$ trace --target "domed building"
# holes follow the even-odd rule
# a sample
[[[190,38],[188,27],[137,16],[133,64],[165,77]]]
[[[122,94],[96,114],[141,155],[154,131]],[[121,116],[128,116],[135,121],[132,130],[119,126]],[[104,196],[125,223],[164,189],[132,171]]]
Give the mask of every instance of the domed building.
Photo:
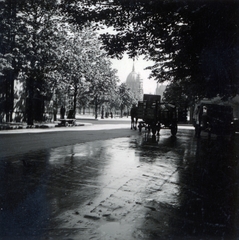
[[[132,92],[136,101],[140,101],[143,100],[143,81],[140,76],[140,74],[135,72],[135,67],[133,63],[133,67],[131,73],[127,76],[126,83],[127,86]]]

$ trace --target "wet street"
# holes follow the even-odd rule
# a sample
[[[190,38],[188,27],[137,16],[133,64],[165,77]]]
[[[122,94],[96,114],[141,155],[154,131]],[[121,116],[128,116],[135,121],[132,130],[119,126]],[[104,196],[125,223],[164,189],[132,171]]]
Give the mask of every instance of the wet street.
[[[239,195],[238,191],[239,175],[238,161],[239,151],[239,135],[236,135],[234,140],[213,137],[209,140],[205,134],[200,139],[194,138],[194,130],[181,127],[176,137],[171,137],[169,129],[161,130],[159,138],[153,141],[151,136],[136,132],[126,137],[91,141],[46,149],[32,151],[24,154],[2,157],[0,163],[0,239],[14,240],[23,239],[74,239],[78,240],[99,239],[105,240],[112,239],[126,240],[137,239],[145,239],[149,240],[160,239],[239,239]]]

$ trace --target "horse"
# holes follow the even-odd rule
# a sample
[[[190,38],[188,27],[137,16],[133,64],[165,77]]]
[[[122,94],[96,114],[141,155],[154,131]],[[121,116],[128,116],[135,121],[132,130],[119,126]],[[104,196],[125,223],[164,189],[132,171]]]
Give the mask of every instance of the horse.
[[[131,119],[131,131],[132,129],[136,130],[137,128],[138,117],[137,114],[137,107],[134,105],[131,109],[130,113]]]

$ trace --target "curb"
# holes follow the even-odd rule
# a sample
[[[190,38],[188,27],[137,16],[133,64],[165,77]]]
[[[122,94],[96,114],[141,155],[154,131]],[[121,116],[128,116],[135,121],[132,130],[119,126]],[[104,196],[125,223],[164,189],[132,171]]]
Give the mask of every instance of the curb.
[[[57,123],[35,123],[34,125],[30,125],[30,126],[25,123],[0,123],[0,131],[3,130],[13,130],[30,129],[39,129],[56,128],[62,128],[67,126],[62,126],[58,125],[58,121]],[[73,126],[69,126],[72,127],[77,127],[81,126],[92,125],[91,123],[78,123]]]

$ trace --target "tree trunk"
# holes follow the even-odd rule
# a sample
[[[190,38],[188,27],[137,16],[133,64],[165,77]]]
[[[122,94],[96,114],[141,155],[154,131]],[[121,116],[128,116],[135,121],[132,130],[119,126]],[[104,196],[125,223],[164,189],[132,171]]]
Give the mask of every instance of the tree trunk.
[[[95,100],[95,119],[99,118],[98,117],[98,100],[96,95]]]
[[[10,122],[12,121],[12,117],[14,101],[14,77],[13,72],[14,71],[10,70],[6,73],[6,103],[5,108],[6,118],[6,122]]]
[[[33,125],[34,106],[33,100],[34,100],[33,98],[34,94],[34,90],[33,83],[34,79],[30,78],[27,81],[27,91],[28,95],[26,105],[26,111],[27,121],[27,125]]]
[[[14,58],[11,64],[14,70],[7,70],[6,77],[6,103],[5,107],[6,119],[7,122],[12,122],[12,115],[14,108],[14,74],[16,70],[16,63]],[[10,22],[11,27],[8,30],[7,35],[6,33],[8,47],[10,47],[9,50],[11,53],[15,47],[15,33],[13,29],[14,29],[16,22],[16,7],[17,3],[14,1],[8,1],[6,2],[7,6],[8,16],[8,20],[12,20]],[[0,53],[5,53],[3,52],[2,52],[2,48]]]
[[[77,99],[77,94],[78,90],[76,86],[74,90],[73,101],[73,116],[74,114],[73,118],[75,118],[76,111]]]
[[[121,105],[120,109],[121,115],[121,119],[123,116],[123,105]]]

